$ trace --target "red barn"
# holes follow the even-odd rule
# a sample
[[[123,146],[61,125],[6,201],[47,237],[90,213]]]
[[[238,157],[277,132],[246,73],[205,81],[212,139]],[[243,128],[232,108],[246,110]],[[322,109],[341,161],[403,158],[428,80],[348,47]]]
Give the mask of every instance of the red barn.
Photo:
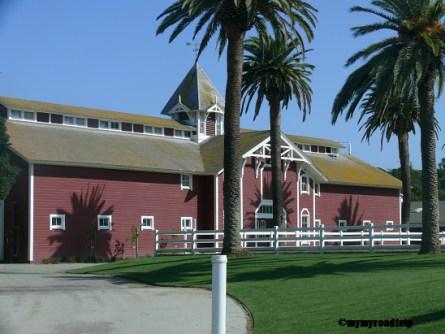
[[[55,257],[74,257],[85,258],[92,255],[109,258],[133,256],[132,237],[135,229],[140,231],[139,254],[153,254],[153,230],[170,231],[189,229],[221,229],[223,222],[223,140],[224,100],[199,65],[194,65],[162,110],[163,118],[9,98],[0,98],[0,115],[6,118],[14,164],[20,167],[20,176],[0,211],[0,248],[6,261],[27,261],[36,262]],[[285,212],[286,225],[290,227],[332,226],[400,223],[400,181],[343,151],[340,143],[330,140],[282,134]],[[245,130],[241,132],[242,167],[242,228],[270,227],[272,211],[269,132]]]

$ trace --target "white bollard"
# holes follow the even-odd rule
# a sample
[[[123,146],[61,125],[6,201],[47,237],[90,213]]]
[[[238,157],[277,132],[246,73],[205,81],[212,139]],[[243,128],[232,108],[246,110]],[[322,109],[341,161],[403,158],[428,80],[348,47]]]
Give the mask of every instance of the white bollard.
[[[227,270],[227,255],[216,255],[212,257],[212,334],[226,334],[226,292]]]

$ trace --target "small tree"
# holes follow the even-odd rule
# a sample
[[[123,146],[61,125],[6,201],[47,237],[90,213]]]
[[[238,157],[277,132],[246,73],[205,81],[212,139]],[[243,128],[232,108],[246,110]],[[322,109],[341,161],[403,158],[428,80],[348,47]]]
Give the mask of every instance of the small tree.
[[[135,257],[138,258],[138,250],[140,233],[138,227],[136,226],[132,226],[130,240],[135,250]]]
[[[11,189],[14,184],[19,171],[17,167],[13,166],[10,161],[10,157],[9,148],[10,147],[9,138],[8,134],[6,132],[5,119],[0,116],[0,200],[4,200],[8,195]]]

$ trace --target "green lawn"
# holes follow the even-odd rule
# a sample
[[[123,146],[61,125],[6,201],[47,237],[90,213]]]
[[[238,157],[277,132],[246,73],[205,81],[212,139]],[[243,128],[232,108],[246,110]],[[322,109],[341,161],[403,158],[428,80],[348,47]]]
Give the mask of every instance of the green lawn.
[[[244,303],[253,315],[255,333],[400,333],[445,333],[445,256],[420,256],[413,254],[336,254],[314,255],[300,254],[302,255],[263,255],[229,259],[228,270],[228,292]],[[211,262],[208,256],[178,256],[128,260],[87,268],[73,272],[113,275],[121,276],[141,282],[163,286],[202,287],[209,288],[211,284]],[[379,319],[406,318],[414,320],[414,325],[411,329],[399,328],[356,329],[338,326],[339,318],[354,319]]]

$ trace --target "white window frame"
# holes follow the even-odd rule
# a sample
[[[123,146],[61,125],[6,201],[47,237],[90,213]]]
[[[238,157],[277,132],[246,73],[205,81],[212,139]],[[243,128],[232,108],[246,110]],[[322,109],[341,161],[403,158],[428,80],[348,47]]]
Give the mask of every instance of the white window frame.
[[[65,214],[50,214],[49,223],[49,229],[52,230],[65,230],[65,218],[66,218]],[[52,221],[55,218],[60,218],[61,220],[61,225],[54,225],[53,226]]]
[[[36,112],[32,111],[29,111],[26,110],[22,111],[22,116],[24,121],[33,122],[37,121],[36,120]],[[31,113],[33,117],[31,118],[33,119],[29,119],[25,118],[25,114],[27,113]]]
[[[304,208],[301,210],[300,219],[300,227],[303,228],[310,228],[310,214],[308,209]],[[306,217],[307,219],[307,226],[305,227],[303,227],[303,217]]]
[[[310,179],[308,175],[306,174],[302,174],[300,180],[300,193],[303,194],[310,194]],[[303,184],[305,183],[307,185],[307,189],[305,190],[303,190]],[[304,178],[307,181],[305,182],[303,182]]]
[[[122,127],[122,126],[121,122],[115,121],[109,121],[109,130],[114,131],[121,131]],[[111,124],[114,123],[118,125],[118,128],[113,128],[112,129]]]
[[[362,226],[368,226],[368,225],[372,226],[374,225],[372,221],[370,220],[362,220]]]
[[[314,222],[314,227],[323,227],[325,226],[321,223],[321,219],[315,219]]]
[[[315,196],[316,196],[320,197],[321,195],[321,185],[319,183],[315,183],[314,181],[314,192]]]
[[[174,137],[177,138],[184,138],[184,131],[179,129],[174,129]]]
[[[193,217],[181,217],[181,231],[193,230],[194,226],[193,228],[194,222]],[[187,221],[190,220],[190,226],[188,227],[185,226],[185,221]]]
[[[387,220],[385,223],[385,224],[387,227],[386,227],[386,231],[394,231],[394,227],[388,227],[389,225],[393,225],[392,226],[394,225],[394,221],[390,220]]]
[[[303,152],[310,152],[311,150],[311,145],[309,144],[302,144],[302,148]]]
[[[141,222],[140,227],[141,225],[141,230],[154,230],[154,216],[141,216]],[[143,224],[145,219],[146,220],[149,219],[151,220],[151,226],[146,226]]]
[[[9,110],[9,119],[14,120],[22,120],[23,118],[23,111],[18,109],[13,109]],[[12,114],[13,112],[17,112],[20,113],[20,116],[18,117],[13,116]]]
[[[164,128],[162,127],[153,127],[153,135],[160,136],[164,136]],[[156,133],[156,129],[161,129],[161,132],[160,133]]]
[[[339,219],[337,222],[337,227],[340,229],[346,228],[348,227],[348,223],[346,219]]]
[[[187,174],[181,174],[180,178],[181,186],[181,190],[192,190],[193,188],[193,175]],[[183,177],[185,176],[189,177],[189,185],[185,186],[183,183]]]
[[[97,218],[97,229],[100,230],[112,230],[112,215],[98,215]],[[109,220],[109,225],[107,226],[100,226],[100,220],[102,219],[106,219],[108,218]]]

